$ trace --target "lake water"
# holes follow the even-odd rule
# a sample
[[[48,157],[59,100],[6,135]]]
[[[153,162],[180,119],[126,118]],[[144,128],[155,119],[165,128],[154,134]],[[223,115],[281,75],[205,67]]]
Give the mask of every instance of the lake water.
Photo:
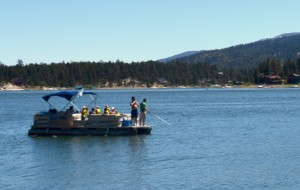
[[[0,112],[1,116],[0,147],[0,189],[39,189],[68,189],[72,190],[93,189],[135,189],[139,190],[148,189],[248,189],[300,189],[300,89],[290,89],[158,89],[136,90],[100,90],[95,92],[99,94],[99,103],[102,107],[106,104],[117,107],[121,112],[130,112],[129,103],[132,96],[140,96],[139,102],[145,97],[152,114],[148,115],[147,123],[154,125],[151,135],[141,136],[95,137],[47,137],[31,138],[26,135],[33,122],[33,113],[39,111],[48,109],[47,105],[40,97],[51,92],[44,91],[0,92]],[[168,125],[153,115],[154,114],[172,125]]]

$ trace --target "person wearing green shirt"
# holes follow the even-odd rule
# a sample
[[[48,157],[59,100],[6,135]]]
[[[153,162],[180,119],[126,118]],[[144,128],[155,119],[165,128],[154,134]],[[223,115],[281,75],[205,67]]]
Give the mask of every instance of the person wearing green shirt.
[[[140,103],[140,119],[139,117],[140,126],[145,126],[146,114],[147,111],[150,112],[147,108],[146,101],[146,97],[145,99],[144,97],[143,102]]]

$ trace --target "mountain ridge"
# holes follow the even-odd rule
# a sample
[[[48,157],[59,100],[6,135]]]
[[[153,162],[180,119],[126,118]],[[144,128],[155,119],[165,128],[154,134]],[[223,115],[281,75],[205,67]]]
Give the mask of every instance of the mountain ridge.
[[[165,58],[158,60],[161,62],[166,62],[174,60],[180,58],[189,56],[197,53],[201,51],[187,51],[182,53],[181,53]]]
[[[211,50],[205,50],[199,51],[194,54],[189,55],[185,56],[173,56],[169,57],[169,63],[174,61],[188,63],[202,63],[215,64],[223,66],[236,67],[243,67],[245,66],[254,67],[258,65],[265,59],[277,59],[281,60],[292,59],[296,59],[300,54],[300,32],[294,32],[290,33],[286,33],[270,38],[264,39],[249,43],[245,44],[241,44],[221,49]],[[175,57],[174,59],[170,59],[170,58]]]

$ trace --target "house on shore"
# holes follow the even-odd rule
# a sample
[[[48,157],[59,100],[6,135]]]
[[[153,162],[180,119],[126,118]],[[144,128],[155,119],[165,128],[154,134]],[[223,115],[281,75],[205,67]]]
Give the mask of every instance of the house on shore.
[[[298,84],[300,81],[300,75],[296,74],[292,74],[288,76],[287,81],[288,84]]]
[[[259,78],[260,82],[260,83],[269,85],[280,84],[282,83],[281,77],[277,75],[267,75],[261,74]]]

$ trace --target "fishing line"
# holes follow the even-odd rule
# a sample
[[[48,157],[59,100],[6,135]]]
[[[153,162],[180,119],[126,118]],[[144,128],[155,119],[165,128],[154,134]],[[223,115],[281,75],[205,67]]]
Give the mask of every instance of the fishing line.
[[[155,116],[157,118],[165,123],[170,126],[172,126],[172,124],[171,124],[162,118],[157,115],[152,113],[153,112],[149,112],[149,114],[151,114]],[[141,96],[143,94],[145,94],[143,93],[147,90],[146,89],[142,91],[136,99],[137,102],[138,100]]]
[[[151,114],[155,116],[157,118],[165,123],[170,126],[172,126],[172,124],[171,124],[162,118],[157,115],[152,113],[153,112],[149,112],[149,114]],[[145,94],[143,93],[147,90],[146,89],[142,91],[136,99],[137,102],[138,100],[141,96],[143,94]]]
[[[165,123],[170,126],[172,126],[172,124],[171,124],[157,115],[152,113],[153,112],[149,112],[149,114],[151,114],[155,116],[155,117],[159,119]]]

